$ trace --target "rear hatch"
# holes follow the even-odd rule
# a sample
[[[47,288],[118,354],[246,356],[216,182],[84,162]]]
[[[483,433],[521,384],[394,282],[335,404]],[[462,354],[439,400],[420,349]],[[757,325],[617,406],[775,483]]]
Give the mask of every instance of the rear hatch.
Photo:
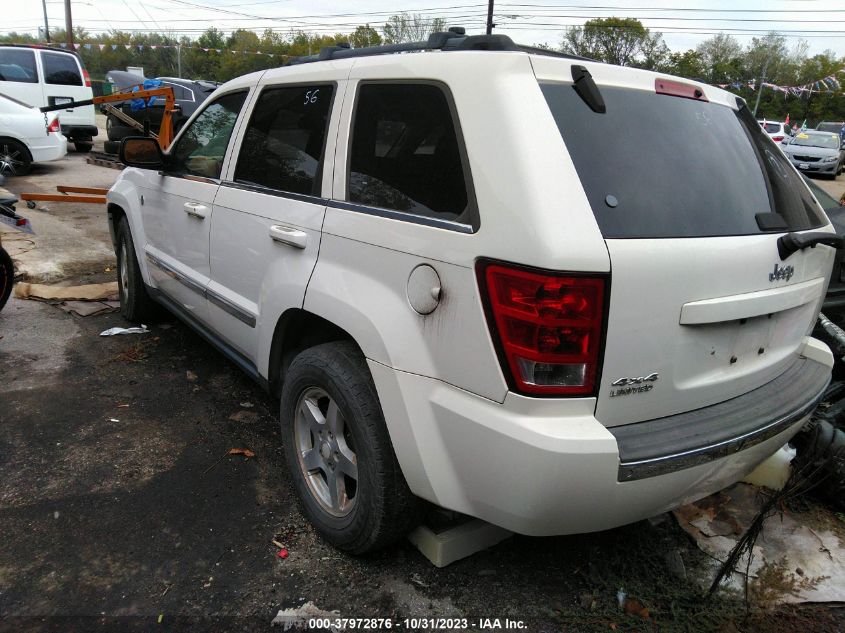
[[[543,92],[569,152],[606,243],[612,265],[605,349],[598,390],[596,418],[610,426],[658,418],[713,405],[764,385],[787,369],[814,323],[826,286],[834,251],[825,245],[794,253],[783,262],[778,255],[777,239],[786,232],[825,228],[827,218],[798,175],[741,101],[722,91],[696,84],[676,84],[649,73],[587,63],[607,111],[596,112],[572,87],[569,64],[544,64],[538,75]]]

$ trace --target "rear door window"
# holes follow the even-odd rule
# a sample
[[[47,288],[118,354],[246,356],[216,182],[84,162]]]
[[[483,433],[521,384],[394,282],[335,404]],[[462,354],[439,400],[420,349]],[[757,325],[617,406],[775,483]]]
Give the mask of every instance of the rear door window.
[[[38,83],[38,76],[34,51],[23,49],[0,48],[0,81],[4,81],[24,83]]]
[[[373,83],[360,85],[354,116],[348,174],[348,200],[354,203],[465,224],[471,224],[471,201],[468,184],[468,171],[465,167],[455,119],[443,87],[432,83]]]
[[[82,86],[83,82],[78,62],[74,56],[67,54],[47,52],[41,52],[45,81],[48,84],[59,85]]]
[[[321,167],[334,89],[332,85],[316,85],[268,88],[262,92],[256,104],[243,140],[235,173],[235,181],[242,184],[255,185],[285,192],[319,196]]]
[[[642,90],[600,86],[607,113],[594,113],[569,85],[547,83],[541,87],[605,238],[651,238],[719,236],[763,233],[757,223],[756,214],[778,213],[790,230],[803,230],[827,224],[822,212],[788,162],[745,107],[738,112],[726,106]]]

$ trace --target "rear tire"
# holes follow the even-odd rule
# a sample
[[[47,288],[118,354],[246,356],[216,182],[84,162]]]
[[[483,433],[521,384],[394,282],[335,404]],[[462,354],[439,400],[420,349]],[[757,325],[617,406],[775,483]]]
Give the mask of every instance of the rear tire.
[[[139,323],[154,319],[158,312],[158,306],[149,295],[144,284],[137,258],[129,225],[125,217],[119,221],[117,232],[117,271],[121,313],[128,321]]]
[[[31,169],[32,159],[28,149],[21,143],[15,140],[10,139],[0,140],[0,174],[7,176],[23,176],[28,175]]]
[[[81,153],[89,153],[93,148],[93,141],[89,140],[84,141],[74,141],[74,147],[76,152]]]
[[[14,265],[12,260],[7,252],[0,246],[0,310],[2,310],[10,297],[14,280]]]
[[[105,153],[117,155],[119,152],[120,146],[122,141],[112,141],[104,141],[104,151]]]
[[[281,400],[280,419],[286,459],[298,498],[304,513],[324,539],[339,549],[352,554],[363,554],[386,546],[403,537],[418,522],[420,503],[408,488],[394,453],[374,384],[364,357],[354,343],[345,341],[322,344],[305,350],[294,359],[286,375]]]

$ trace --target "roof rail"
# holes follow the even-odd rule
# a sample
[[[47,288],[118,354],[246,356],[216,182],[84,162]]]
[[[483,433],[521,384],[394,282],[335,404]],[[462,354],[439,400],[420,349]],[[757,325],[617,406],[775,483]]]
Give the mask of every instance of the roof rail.
[[[464,27],[451,27],[448,31],[432,33],[426,41],[402,43],[358,48],[352,49],[348,43],[339,43],[333,46],[324,47],[319,54],[293,58],[286,62],[285,66],[329,60],[373,56],[398,53],[433,50],[449,51],[466,50],[517,51],[591,61],[587,58],[580,57],[543,49],[518,45],[513,42],[510,37],[503,35],[466,35]]]

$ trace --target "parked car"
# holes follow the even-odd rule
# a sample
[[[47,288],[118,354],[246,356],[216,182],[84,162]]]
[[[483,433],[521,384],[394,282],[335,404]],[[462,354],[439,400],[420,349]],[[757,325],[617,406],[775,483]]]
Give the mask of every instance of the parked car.
[[[764,120],[758,120],[762,128],[774,142],[780,143],[792,135],[791,129],[787,123],[779,122],[775,122]]]
[[[59,115],[55,112],[44,114],[37,109],[4,94],[0,93],[0,174],[8,176],[25,175],[29,173],[32,163],[52,161],[63,158],[67,153],[67,140],[60,131]]]
[[[841,173],[845,164],[845,144],[840,139],[838,134],[808,130],[797,134],[782,145],[784,152],[795,167],[803,172],[824,175],[834,179]]]
[[[216,82],[203,80],[195,80],[167,77],[158,77],[163,87],[173,88],[176,103],[179,107],[179,112],[174,118],[174,130],[178,131],[184,123],[200,106],[205,100],[220,84]],[[157,133],[160,126],[164,105],[163,100],[156,99],[152,105],[140,111],[133,110],[130,102],[116,105],[121,111],[139,121],[149,120],[151,130]],[[111,141],[119,141],[128,136],[138,134],[138,130],[126,125],[123,121],[111,114],[107,114],[107,137]],[[122,71],[109,71],[106,76],[107,80],[121,90],[143,82],[145,78],[135,74]]]
[[[844,252],[840,250],[836,254],[829,285],[821,310],[827,314],[839,314],[845,310],[845,269],[842,265]],[[840,236],[845,237],[845,206],[829,194],[812,180],[804,175],[805,182],[826,213],[833,227]]]
[[[35,45],[19,45],[1,44],[0,49],[0,92],[36,108],[92,99],[91,80],[78,53]],[[61,111],[61,131],[74,145],[77,152],[89,152],[93,146],[93,139],[98,133],[95,120],[95,111],[93,105],[87,105]]]
[[[402,536],[416,519],[419,498],[530,536],[602,530],[655,515],[734,483],[786,443],[804,425],[829,382],[833,358],[827,346],[810,336],[840,239],[800,178],[768,139],[742,99],[710,85],[520,47],[504,36],[466,36],[453,31],[432,35],[428,42],[352,50],[334,46],[301,63],[235,78],[213,93],[164,153],[153,138],[124,138],[120,158],[128,165],[108,193],[108,217],[117,256],[122,315],[143,322],[161,304],[184,320],[280,400],[282,440],[293,484],[305,513],[327,541],[351,553],[366,552]]]

